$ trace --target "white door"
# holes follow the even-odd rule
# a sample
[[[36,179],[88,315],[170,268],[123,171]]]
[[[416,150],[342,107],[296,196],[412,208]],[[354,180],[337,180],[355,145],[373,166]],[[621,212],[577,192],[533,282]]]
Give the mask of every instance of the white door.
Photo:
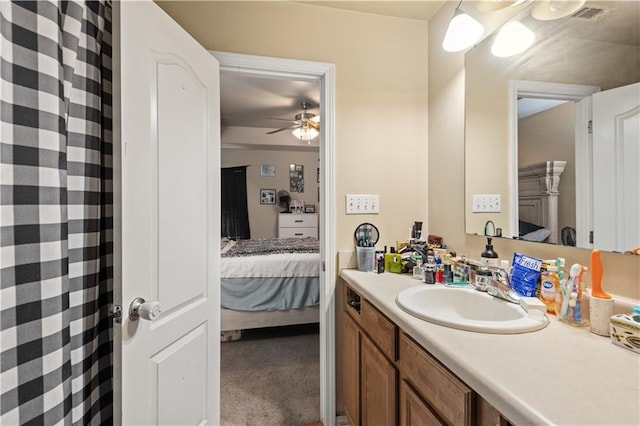
[[[219,252],[220,230],[219,200],[220,170],[219,66],[217,61],[152,1],[140,2],[121,2],[122,186],[122,300],[123,306],[122,339],[122,423],[126,425],[169,424],[215,424],[219,422]],[[159,302],[161,314],[153,321],[143,319],[133,320],[128,317],[129,304],[137,297]]]
[[[604,250],[621,251],[630,250],[640,244],[640,82],[593,95],[593,144],[594,232],[594,247]]]

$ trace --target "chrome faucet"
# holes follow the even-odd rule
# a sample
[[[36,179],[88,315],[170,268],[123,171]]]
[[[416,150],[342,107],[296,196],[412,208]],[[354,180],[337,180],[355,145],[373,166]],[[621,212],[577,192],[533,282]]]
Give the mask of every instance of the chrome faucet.
[[[512,303],[519,304],[521,296],[512,288],[511,284],[509,271],[501,267],[478,262],[473,260],[467,260],[467,262],[479,267],[484,267],[490,270],[492,274],[491,278],[488,283],[486,291],[489,294],[493,296],[507,301]]]
[[[491,295],[516,304],[520,304],[520,295],[515,292],[511,286],[509,274],[504,268],[492,266],[488,266],[492,273],[492,277],[489,281],[487,288],[487,293]]]

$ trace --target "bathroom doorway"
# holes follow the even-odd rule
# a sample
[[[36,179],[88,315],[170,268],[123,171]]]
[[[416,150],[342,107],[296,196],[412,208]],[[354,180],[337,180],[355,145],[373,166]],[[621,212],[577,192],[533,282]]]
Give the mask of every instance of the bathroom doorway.
[[[221,52],[211,52],[220,62],[222,72],[264,78],[285,79],[317,82],[320,88],[319,114],[322,120],[322,126],[319,137],[317,176],[319,188],[317,192],[318,236],[320,243],[320,274],[319,326],[320,420],[325,424],[333,424],[335,415],[335,317],[334,295],[335,291],[335,272],[334,209],[334,184],[333,180],[334,160],[334,68],[333,64],[277,58],[271,58]],[[260,167],[260,163],[253,166]]]

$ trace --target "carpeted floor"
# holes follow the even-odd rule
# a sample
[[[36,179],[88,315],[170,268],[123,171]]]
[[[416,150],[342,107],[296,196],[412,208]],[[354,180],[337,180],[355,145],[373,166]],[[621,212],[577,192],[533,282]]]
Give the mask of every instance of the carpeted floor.
[[[320,416],[319,367],[319,324],[246,330],[240,340],[221,343],[221,424],[237,426],[300,425],[318,421]]]

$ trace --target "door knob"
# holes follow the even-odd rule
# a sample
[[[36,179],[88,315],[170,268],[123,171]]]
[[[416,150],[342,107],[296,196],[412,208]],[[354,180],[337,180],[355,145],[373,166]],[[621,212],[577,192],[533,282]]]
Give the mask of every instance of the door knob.
[[[161,313],[160,303],[156,301],[148,302],[144,299],[140,297],[136,297],[132,302],[129,308],[129,319],[132,321],[136,321],[140,318],[150,321],[153,321],[159,317]]]

